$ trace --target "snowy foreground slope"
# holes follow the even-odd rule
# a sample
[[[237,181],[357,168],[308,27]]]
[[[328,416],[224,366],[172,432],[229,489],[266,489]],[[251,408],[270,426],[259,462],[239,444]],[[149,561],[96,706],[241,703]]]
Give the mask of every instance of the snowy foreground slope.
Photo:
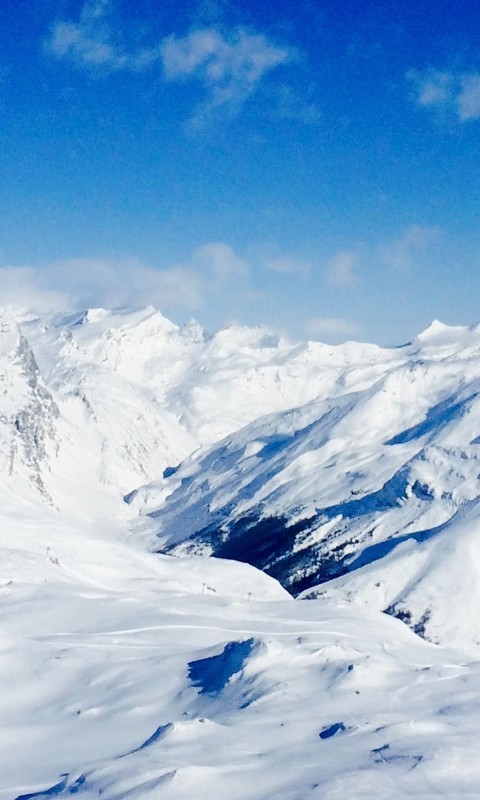
[[[3,519],[0,604],[2,701],[0,705],[0,799],[57,797],[166,799],[298,800],[334,798],[478,797],[480,769],[476,753],[480,727],[480,664],[464,654],[425,643],[398,620],[363,607],[322,600],[294,601],[272,580],[246,565],[207,559],[177,559],[145,553],[122,542],[121,532],[103,529],[103,536],[64,525],[51,510],[30,520],[19,509],[15,520]]]
[[[480,718],[478,491],[480,329],[449,329],[437,323],[409,345],[395,350],[351,343],[335,348],[316,343],[292,344],[263,329],[228,328],[210,337],[193,323],[180,329],[153,309],[120,313],[96,309],[69,316],[0,315],[0,678],[0,800],[70,796],[170,800],[316,800],[334,798],[479,797],[480,769],[476,755]],[[241,560],[250,561],[313,599],[297,601],[273,578]],[[206,558],[190,552],[214,553],[238,560]],[[152,552],[161,547],[177,556]]]

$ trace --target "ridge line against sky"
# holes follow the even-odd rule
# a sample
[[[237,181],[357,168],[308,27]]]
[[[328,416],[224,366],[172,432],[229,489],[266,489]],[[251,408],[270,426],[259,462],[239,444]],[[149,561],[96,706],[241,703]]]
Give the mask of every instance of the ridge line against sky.
[[[478,268],[480,255],[478,138],[480,129],[480,62],[476,42],[479,25],[472,10],[439,4],[428,12],[412,2],[348,4],[293,4],[281,0],[273,12],[268,2],[159,4],[153,0],[99,0],[37,4],[29,0],[21,8],[8,2],[1,12],[0,100],[3,107],[1,176],[0,303],[43,311],[52,307],[140,305],[151,302],[179,322],[194,315],[210,329],[231,321],[268,325],[295,336],[314,335],[332,342],[354,337],[386,344],[405,342],[437,316],[448,323],[468,324],[479,320]]]

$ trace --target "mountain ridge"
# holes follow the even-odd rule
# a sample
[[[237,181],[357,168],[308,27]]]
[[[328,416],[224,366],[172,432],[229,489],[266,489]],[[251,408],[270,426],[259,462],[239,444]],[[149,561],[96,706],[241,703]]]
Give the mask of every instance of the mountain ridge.
[[[289,343],[266,331],[232,328],[209,337],[194,323],[180,329],[149,308],[138,312],[95,310],[39,318],[24,312],[20,325],[0,315],[0,443],[4,467],[0,487],[0,678],[7,689],[0,707],[0,800],[58,797],[159,800],[224,797],[234,800],[316,800],[335,797],[430,798],[476,797],[480,776],[475,744],[480,734],[480,638],[477,619],[480,521],[478,493],[479,412],[477,333],[441,334],[443,342],[383,350],[375,346]],[[284,582],[305,568],[308,587],[296,600],[270,575],[273,565]],[[200,525],[212,525],[227,558],[203,557],[215,548],[193,536]],[[316,559],[321,552],[344,573],[319,585]],[[231,558],[241,544],[247,558],[264,559],[265,572]],[[174,546],[175,555],[154,552],[162,542],[159,533]],[[238,525],[238,538],[225,536],[222,527]],[[10,475],[8,454],[16,448]]]

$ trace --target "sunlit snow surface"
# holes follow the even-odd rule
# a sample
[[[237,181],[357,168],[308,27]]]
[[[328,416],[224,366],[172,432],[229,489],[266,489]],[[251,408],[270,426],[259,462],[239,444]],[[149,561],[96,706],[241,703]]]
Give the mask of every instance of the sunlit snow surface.
[[[480,441],[480,329],[449,328],[436,323],[408,346],[379,354],[360,345],[349,366],[343,365],[332,388],[327,368],[326,391],[300,407],[263,416],[206,449],[191,455],[173,475],[144,489],[137,495],[153,516],[161,548],[175,553],[204,552],[249,562],[277,578],[296,595],[310,597],[319,595],[352,599],[397,616],[432,641],[480,651]],[[338,368],[343,354],[331,354]]]
[[[20,521],[4,525],[0,617],[1,631],[0,798],[35,796],[181,799],[222,797],[256,800],[379,796],[383,798],[477,796],[480,779],[480,766],[476,754],[480,725],[480,664],[461,654],[424,643],[398,620],[361,607],[320,600],[305,602],[284,599],[280,586],[248,566],[198,559],[188,561],[140,553],[116,540],[98,541],[72,529],[52,530],[47,516],[33,528]],[[22,553],[15,549],[15,537],[22,537]]]
[[[181,330],[152,309],[122,314],[95,309],[81,314],[22,322],[21,332],[8,314],[0,317],[0,502],[0,800],[58,797],[163,800],[319,800],[338,798],[477,798],[480,793],[480,720],[478,487],[480,332],[476,329],[451,329],[436,323],[409,346],[388,351],[369,345],[292,345],[265,331],[231,327],[210,338],[194,323]],[[164,540],[187,550],[184,540],[209,523],[228,524],[262,508],[297,524],[323,510],[323,517],[283,556],[312,555],[325,533],[344,545],[348,572],[307,592],[313,600],[295,600],[273,579],[247,564],[195,556],[176,557],[150,552]],[[443,642],[440,647],[422,639],[391,614],[403,611],[405,622],[417,623],[428,608],[422,634]],[[189,540],[201,552],[212,543]],[[273,540],[273,559],[283,557]]]

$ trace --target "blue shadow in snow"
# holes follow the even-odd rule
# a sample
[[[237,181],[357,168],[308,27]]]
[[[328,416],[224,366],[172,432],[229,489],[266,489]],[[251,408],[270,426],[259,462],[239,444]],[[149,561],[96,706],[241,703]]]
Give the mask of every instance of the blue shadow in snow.
[[[223,690],[232,676],[242,670],[245,662],[250,655],[257,641],[252,638],[247,640],[230,642],[225,646],[223,651],[218,655],[196,661],[188,662],[188,676],[193,686],[200,688],[200,694],[214,696]]]
[[[56,796],[61,794],[65,788],[68,780],[69,774],[62,774],[62,780],[58,783],[48,789],[37,792],[30,793],[23,795],[19,796],[14,800],[30,800],[33,798],[47,798]]]
[[[385,442],[386,445],[390,445],[403,444],[422,437],[426,434],[435,429],[442,428],[455,418],[461,416],[467,404],[478,396],[478,393],[474,393],[469,397],[460,401],[456,401],[451,397],[439,403],[431,408],[422,422],[402,432]]]
[[[325,517],[330,520],[340,514],[344,519],[355,518],[377,512],[383,512],[400,505],[401,500],[405,495],[409,480],[409,472],[407,467],[400,470],[378,490],[362,497],[340,503],[326,508],[318,509],[317,513],[317,517]]]
[[[418,531],[396,537],[391,538],[385,541],[374,544],[364,549],[356,559],[347,565],[347,572],[349,573],[383,558],[390,554],[396,547],[406,541],[413,540],[419,543],[426,541],[438,535],[444,530],[451,520],[440,525],[423,531]]]
[[[172,728],[171,722],[166,724],[158,727],[153,734],[138,747],[131,751],[125,755],[130,755],[141,751],[149,747],[160,739],[166,732]]]
[[[295,437],[295,434],[291,435],[273,434],[268,436],[262,437],[263,447],[256,456],[264,460],[271,458],[281,451],[293,441]]]
[[[178,470],[179,469],[179,465],[175,466],[168,466],[164,469],[163,474],[163,478],[166,479],[170,477],[175,474]]]
[[[410,755],[396,754],[391,752],[389,743],[378,748],[372,749],[371,754],[375,763],[384,763],[388,764],[393,763],[399,763],[410,764],[410,770],[414,769],[423,759],[423,755]]]
[[[338,722],[324,728],[322,730],[319,734],[320,739],[325,740],[331,738],[337,734],[346,730],[346,728],[343,722]]]

